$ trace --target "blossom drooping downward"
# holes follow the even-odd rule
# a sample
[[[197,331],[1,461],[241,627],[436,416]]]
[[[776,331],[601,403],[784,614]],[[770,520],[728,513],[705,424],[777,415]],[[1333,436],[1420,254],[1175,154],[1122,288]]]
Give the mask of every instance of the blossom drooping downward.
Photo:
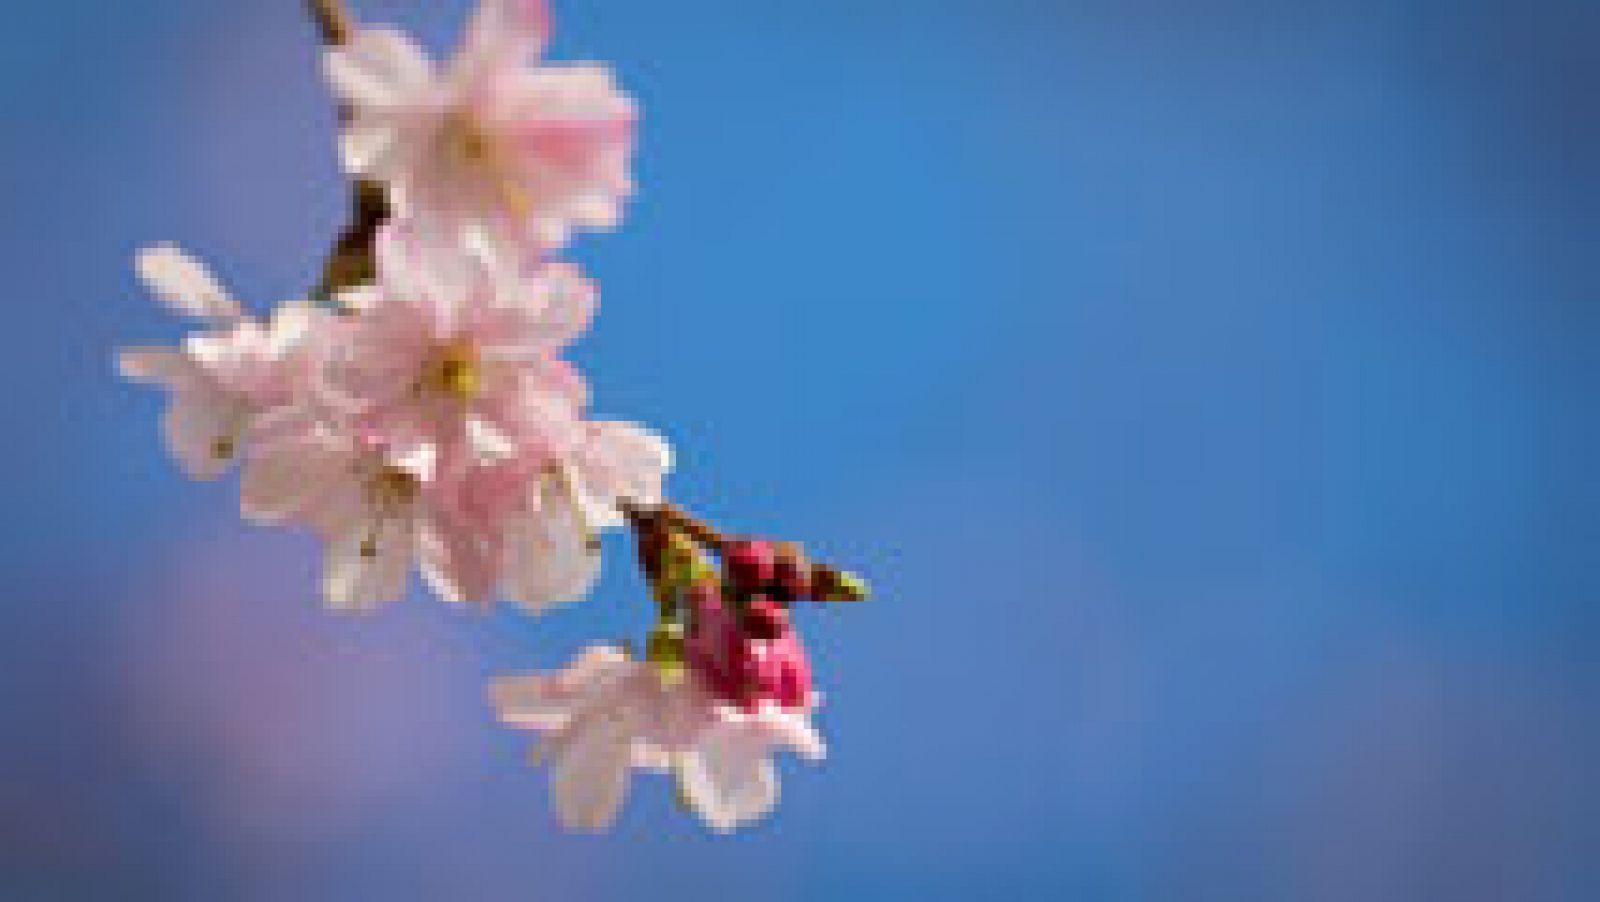
[[[662,616],[643,660],[609,646],[590,647],[563,671],[501,678],[491,684],[490,697],[503,724],[539,733],[558,817],[569,827],[599,831],[611,823],[620,808],[632,769],[673,774],[682,800],[716,832],[727,832],[768,814],[779,798],[773,754],[786,749],[810,760],[821,760],[826,748],[810,719],[819,701],[812,687],[809,662],[785,607],[767,594],[780,587],[777,567],[750,569],[751,554],[773,559],[768,542],[737,541],[722,547],[723,573],[719,575],[695,541],[679,531],[654,536],[647,531],[641,540],[655,557],[647,566],[662,605]]]
[[[608,68],[595,64],[548,64],[539,61],[547,38],[548,18],[543,0],[483,0],[457,52],[447,64],[437,66],[407,35],[389,28],[360,28],[345,45],[327,50],[326,71],[331,86],[349,111],[340,147],[348,172],[384,183],[398,212],[455,228],[480,229],[499,242],[518,247],[560,248],[575,228],[610,229],[618,222],[621,204],[632,191],[630,167],[636,111],[633,101],[618,90]]]
[[[772,754],[785,748],[813,761],[825,757],[825,745],[809,720],[809,710],[766,706],[750,712],[724,704],[696,678],[671,681],[652,663],[634,659],[615,647],[595,646],[586,651],[562,672],[501,678],[491,685],[491,698],[506,725],[535,731],[542,736],[542,759],[548,764],[556,813],[570,829],[601,830],[610,825],[621,807],[631,769],[674,774],[685,802],[715,830],[724,833],[767,814],[777,801],[778,787]]]

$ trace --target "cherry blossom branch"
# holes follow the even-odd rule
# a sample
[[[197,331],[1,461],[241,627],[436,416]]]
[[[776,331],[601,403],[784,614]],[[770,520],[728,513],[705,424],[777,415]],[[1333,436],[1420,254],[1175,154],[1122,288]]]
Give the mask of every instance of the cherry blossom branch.
[[[435,596],[450,603],[503,600],[533,614],[589,595],[601,570],[597,530],[629,525],[657,613],[641,655],[628,643],[593,644],[562,671],[495,678],[489,696],[504,725],[537,733],[550,765],[552,799],[561,823],[575,830],[601,830],[615,820],[630,771],[670,769],[682,799],[717,833],[767,815],[779,796],[772,759],[781,752],[821,761],[827,748],[811,717],[821,700],[793,613],[796,603],[862,601],[869,592],[861,577],[811,559],[798,543],[725,533],[661,496],[673,449],[662,437],[635,422],[593,420],[581,376],[561,355],[586,329],[597,299],[594,283],[558,253],[577,231],[615,226],[630,190],[636,104],[605,67],[547,65],[542,54],[549,31],[547,0],[480,0],[457,54],[443,67],[407,37],[366,32],[344,0],[300,0],[320,39],[344,140],[397,152],[341,155],[352,178],[348,217],[327,253],[314,293],[254,319],[200,262],[169,243],[140,250],[134,269],[159,304],[197,325],[178,346],[123,348],[118,359],[124,377],[165,389],[171,398],[163,436],[178,465],[195,480],[213,480],[240,469],[240,512],[253,523],[312,526],[326,541],[320,593],[330,609],[361,613],[404,598],[419,571]]]
[[[670,501],[651,507],[624,500],[618,503],[637,538],[642,567],[653,586],[662,580],[660,549],[671,534],[678,533],[719,555],[726,556],[735,545],[746,540],[728,536],[709,523]],[[782,543],[789,554],[803,563],[808,571],[807,583],[811,590],[811,600],[826,602],[857,602],[867,600],[869,593],[866,584],[859,576],[828,564],[809,561],[794,543]]]
[[[331,304],[340,290],[371,282],[375,276],[374,248],[378,232],[392,212],[382,184],[360,178],[351,185],[351,217],[328,255],[314,295]],[[643,505],[624,499],[619,504],[635,534],[643,567],[654,588],[661,580],[659,548],[675,532],[724,557],[735,540],[675,504]],[[826,564],[809,562],[794,543],[781,543],[788,554],[807,568],[813,601],[863,601],[869,596],[865,582],[854,574]],[[307,8],[325,46],[345,44],[354,30],[354,18],[344,0],[306,0]],[[338,113],[342,121],[349,117],[349,110],[341,105]]]

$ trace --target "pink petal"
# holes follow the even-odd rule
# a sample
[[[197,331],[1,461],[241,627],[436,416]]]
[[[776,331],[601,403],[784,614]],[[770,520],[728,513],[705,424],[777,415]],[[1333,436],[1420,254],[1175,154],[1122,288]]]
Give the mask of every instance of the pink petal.
[[[564,669],[552,674],[531,674],[495,679],[490,686],[490,698],[500,720],[509,726],[546,732],[563,729],[580,706],[632,671],[634,665],[621,650],[611,646],[599,645],[589,647]]]
[[[422,574],[429,585],[443,600],[453,603],[486,602],[490,599],[499,576],[500,548],[494,536],[472,524],[462,523],[436,513],[423,521],[418,537],[419,564]]]
[[[541,53],[549,34],[549,17],[546,0],[482,0],[468,25],[459,50],[452,64],[453,72],[458,78],[471,81],[485,77],[499,67],[529,63]]]

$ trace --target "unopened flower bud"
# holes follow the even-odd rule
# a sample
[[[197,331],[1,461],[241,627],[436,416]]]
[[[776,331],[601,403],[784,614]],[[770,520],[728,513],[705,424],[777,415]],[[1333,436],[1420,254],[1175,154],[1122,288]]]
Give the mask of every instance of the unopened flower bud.
[[[775,545],[774,577],[772,589],[777,597],[785,601],[803,600],[813,596],[812,565],[801,547],[797,543],[786,542]]]
[[[823,570],[818,573],[817,597],[824,601],[834,601],[857,602],[865,600],[870,597],[870,588],[867,582],[858,575],[847,571]]]
[[[742,622],[746,631],[753,639],[768,641],[778,638],[790,628],[789,614],[781,604],[765,596],[756,596],[746,605]]]
[[[761,592],[772,582],[775,571],[775,553],[771,543],[759,540],[742,539],[727,543],[722,552],[725,571],[734,588],[742,592]]]

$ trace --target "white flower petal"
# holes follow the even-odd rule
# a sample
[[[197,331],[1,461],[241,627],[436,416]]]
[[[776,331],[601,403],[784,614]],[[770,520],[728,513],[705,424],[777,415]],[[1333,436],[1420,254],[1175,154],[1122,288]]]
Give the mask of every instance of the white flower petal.
[[[389,518],[378,522],[362,523],[331,540],[327,548],[323,586],[325,599],[331,608],[354,611],[369,611],[387,602],[397,601],[404,595],[414,549],[412,526],[409,518]]]
[[[401,440],[397,439],[391,443],[389,452],[391,463],[422,483],[432,482],[437,471],[439,455],[439,446],[436,442],[422,438]]]
[[[761,713],[760,719],[766,735],[772,743],[788,748],[803,758],[812,761],[820,761],[826,757],[826,744],[806,712],[773,708]]]
[[[212,274],[198,261],[172,244],[161,244],[140,250],[136,258],[136,271],[149,290],[169,309],[181,315],[210,320],[231,320],[241,317],[243,313],[237,302],[224,290]]]
[[[686,800],[715,832],[728,833],[742,824],[762,817],[774,807],[778,798],[778,782],[771,762],[760,745],[752,742],[738,730],[712,729],[682,758],[679,774],[680,785]]]
[[[427,89],[433,81],[432,64],[425,53],[405,34],[395,29],[378,27],[359,29],[346,44],[328,49],[324,55],[324,70],[331,88],[342,101],[360,108],[387,109],[412,101],[418,92]]]
[[[458,78],[469,78],[499,66],[529,63],[541,52],[548,35],[549,22],[546,0],[482,0],[469,24],[460,49],[452,63],[452,74]]]
[[[467,440],[475,458],[480,464],[489,465],[509,460],[517,455],[516,445],[506,433],[493,424],[479,417],[469,416],[466,425]]]
[[[550,782],[552,797],[559,820],[567,829],[594,832],[605,830],[614,820],[624,798],[630,774],[631,740],[629,725],[622,712],[604,712],[574,722],[559,755],[551,762]]]
[[[556,477],[545,477],[541,482],[541,493],[532,509],[516,516],[507,531],[505,590],[508,599],[538,614],[556,603],[576,600],[587,594],[599,576],[600,556],[590,545],[590,532],[579,511]]]
[[[586,505],[585,514],[597,528],[609,528],[620,525],[623,519],[618,507],[621,500],[651,506],[661,501],[663,479],[674,463],[671,446],[663,437],[637,424],[615,421],[601,421],[588,424],[588,435],[574,467],[577,482]]]
[[[239,404],[220,392],[198,388],[174,394],[164,417],[164,434],[170,452],[190,478],[207,481],[220,477],[233,464],[241,450],[239,446],[248,414]]]
[[[372,174],[384,171],[394,152],[401,148],[402,132],[392,124],[373,121],[369,118],[357,118],[344,127],[339,137],[340,156],[347,173]]]
[[[175,348],[134,347],[121,350],[118,356],[119,369],[123,377],[130,380],[160,385],[176,391],[193,387],[204,379],[188,356]]]

